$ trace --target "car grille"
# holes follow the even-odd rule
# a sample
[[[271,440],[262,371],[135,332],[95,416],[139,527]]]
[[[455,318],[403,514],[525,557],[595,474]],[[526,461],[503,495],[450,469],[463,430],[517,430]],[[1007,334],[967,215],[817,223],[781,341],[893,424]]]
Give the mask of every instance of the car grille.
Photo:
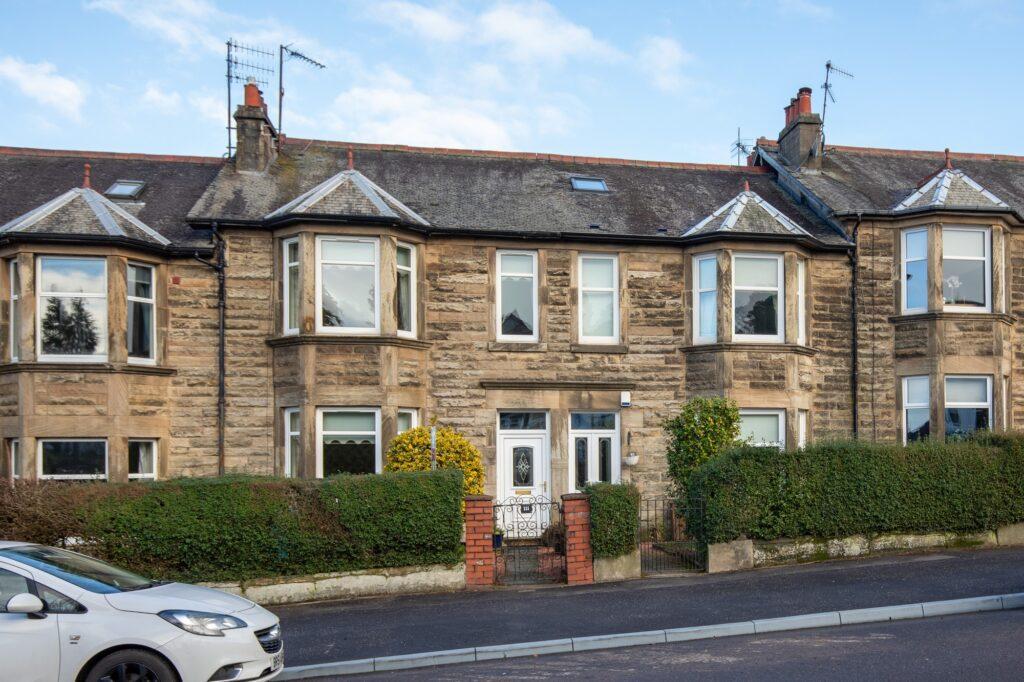
[[[281,636],[280,625],[276,625],[256,632],[255,635],[265,652],[271,654],[277,653],[281,650],[283,643]]]

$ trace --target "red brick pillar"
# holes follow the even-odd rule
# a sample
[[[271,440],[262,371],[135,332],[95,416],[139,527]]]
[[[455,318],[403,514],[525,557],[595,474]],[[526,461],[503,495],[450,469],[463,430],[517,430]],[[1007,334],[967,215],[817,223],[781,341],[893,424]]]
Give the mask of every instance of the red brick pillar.
[[[563,517],[566,529],[566,563],[568,584],[589,584],[594,582],[593,558],[591,544],[590,515],[590,503],[588,495],[580,493],[562,495]]]
[[[485,495],[474,495],[465,497],[466,555],[466,586],[489,586],[495,584],[495,555],[493,547],[492,534],[494,526],[492,497]]]

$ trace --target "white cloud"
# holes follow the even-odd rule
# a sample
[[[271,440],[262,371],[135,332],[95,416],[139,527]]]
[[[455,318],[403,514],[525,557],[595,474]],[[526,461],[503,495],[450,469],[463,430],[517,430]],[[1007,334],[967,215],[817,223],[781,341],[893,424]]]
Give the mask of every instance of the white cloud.
[[[4,57],[0,62],[0,79],[7,79],[24,95],[47,107],[54,109],[68,118],[79,120],[81,109],[85,100],[85,89],[83,85],[66,77],[58,75],[56,66],[47,62],[29,63],[13,57]]]
[[[209,26],[221,16],[221,12],[214,6],[204,0],[148,0],[142,3],[131,0],[93,0],[85,5],[87,9],[106,11],[123,19],[136,28],[173,44],[182,52],[198,49],[206,51],[224,51],[224,41]]]
[[[374,18],[399,30],[418,35],[426,39],[441,42],[451,42],[461,39],[469,29],[466,24],[442,9],[434,9],[403,0],[394,0],[374,5],[371,11]]]
[[[831,17],[833,13],[832,8],[812,0],[778,0],[778,9],[784,13],[801,15],[817,19],[826,19]]]
[[[146,88],[141,97],[142,103],[148,107],[167,113],[177,112],[180,107],[182,99],[180,93],[166,88],[156,81],[150,81],[146,83]]]
[[[594,57],[604,59],[618,58],[622,54],[609,44],[596,38],[590,29],[567,20],[550,4],[542,0],[514,4],[502,3],[484,12],[478,19],[475,34],[479,42],[492,45],[503,51],[508,58],[519,62],[562,61],[570,57]]]
[[[495,64],[489,63],[476,63],[469,66],[467,70],[466,76],[469,83],[479,88],[490,90],[503,90],[508,88],[508,82],[501,68]]]
[[[208,121],[221,123],[226,125],[227,117],[226,102],[222,96],[216,96],[204,91],[190,92],[187,99],[189,104],[196,113]]]
[[[688,81],[681,69],[693,59],[692,55],[684,50],[678,42],[670,38],[653,36],[645,39],[642,44],[638,56],[638,66],[658,89],[667,92],[679,92]]]

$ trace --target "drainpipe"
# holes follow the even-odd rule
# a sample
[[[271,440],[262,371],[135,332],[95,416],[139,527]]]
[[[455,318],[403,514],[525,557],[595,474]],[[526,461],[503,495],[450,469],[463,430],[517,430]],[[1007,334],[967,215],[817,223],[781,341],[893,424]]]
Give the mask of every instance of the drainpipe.
[[[214,241],[214,261],[207,260],[194,255],[195,259],[217,272],[218,289],[218,427],[217,441],[218,461],[218,477],[226,474],[225,447],[226,395],[226,255],[226,245],[215,220],[212,224],[212,234]]]
[[[852,326],[851,363],[851,381],[853,437],[856,441],[859,435],[859,414],[858,405],[859,383],[858,338],[858,300],[857,296],[859,275],[858,270],[859,263],[858,248],[858,235],[862,220],[862,213],[858,212],[856,221],[852,234],[853,246],[847,251],[852,270],[851,299],[851,322]]]

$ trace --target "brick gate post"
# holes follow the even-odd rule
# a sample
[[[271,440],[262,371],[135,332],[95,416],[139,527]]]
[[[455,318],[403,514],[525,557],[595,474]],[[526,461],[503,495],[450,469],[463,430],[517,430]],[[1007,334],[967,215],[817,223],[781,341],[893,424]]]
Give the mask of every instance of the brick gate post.
[[[566,564],[568,584],[588,584],[594,582],[593,556],[592,554],[590,522],[590,500],[588,495],[580,493],[562,495],[563,517],[566,529]]]
[[[466,586],[489,586],[495,584],[495,555],[492,542],[492,533],[494,525],[493,512],[493,497],[485,495],[474,495],[465,497],[466,555]]]

